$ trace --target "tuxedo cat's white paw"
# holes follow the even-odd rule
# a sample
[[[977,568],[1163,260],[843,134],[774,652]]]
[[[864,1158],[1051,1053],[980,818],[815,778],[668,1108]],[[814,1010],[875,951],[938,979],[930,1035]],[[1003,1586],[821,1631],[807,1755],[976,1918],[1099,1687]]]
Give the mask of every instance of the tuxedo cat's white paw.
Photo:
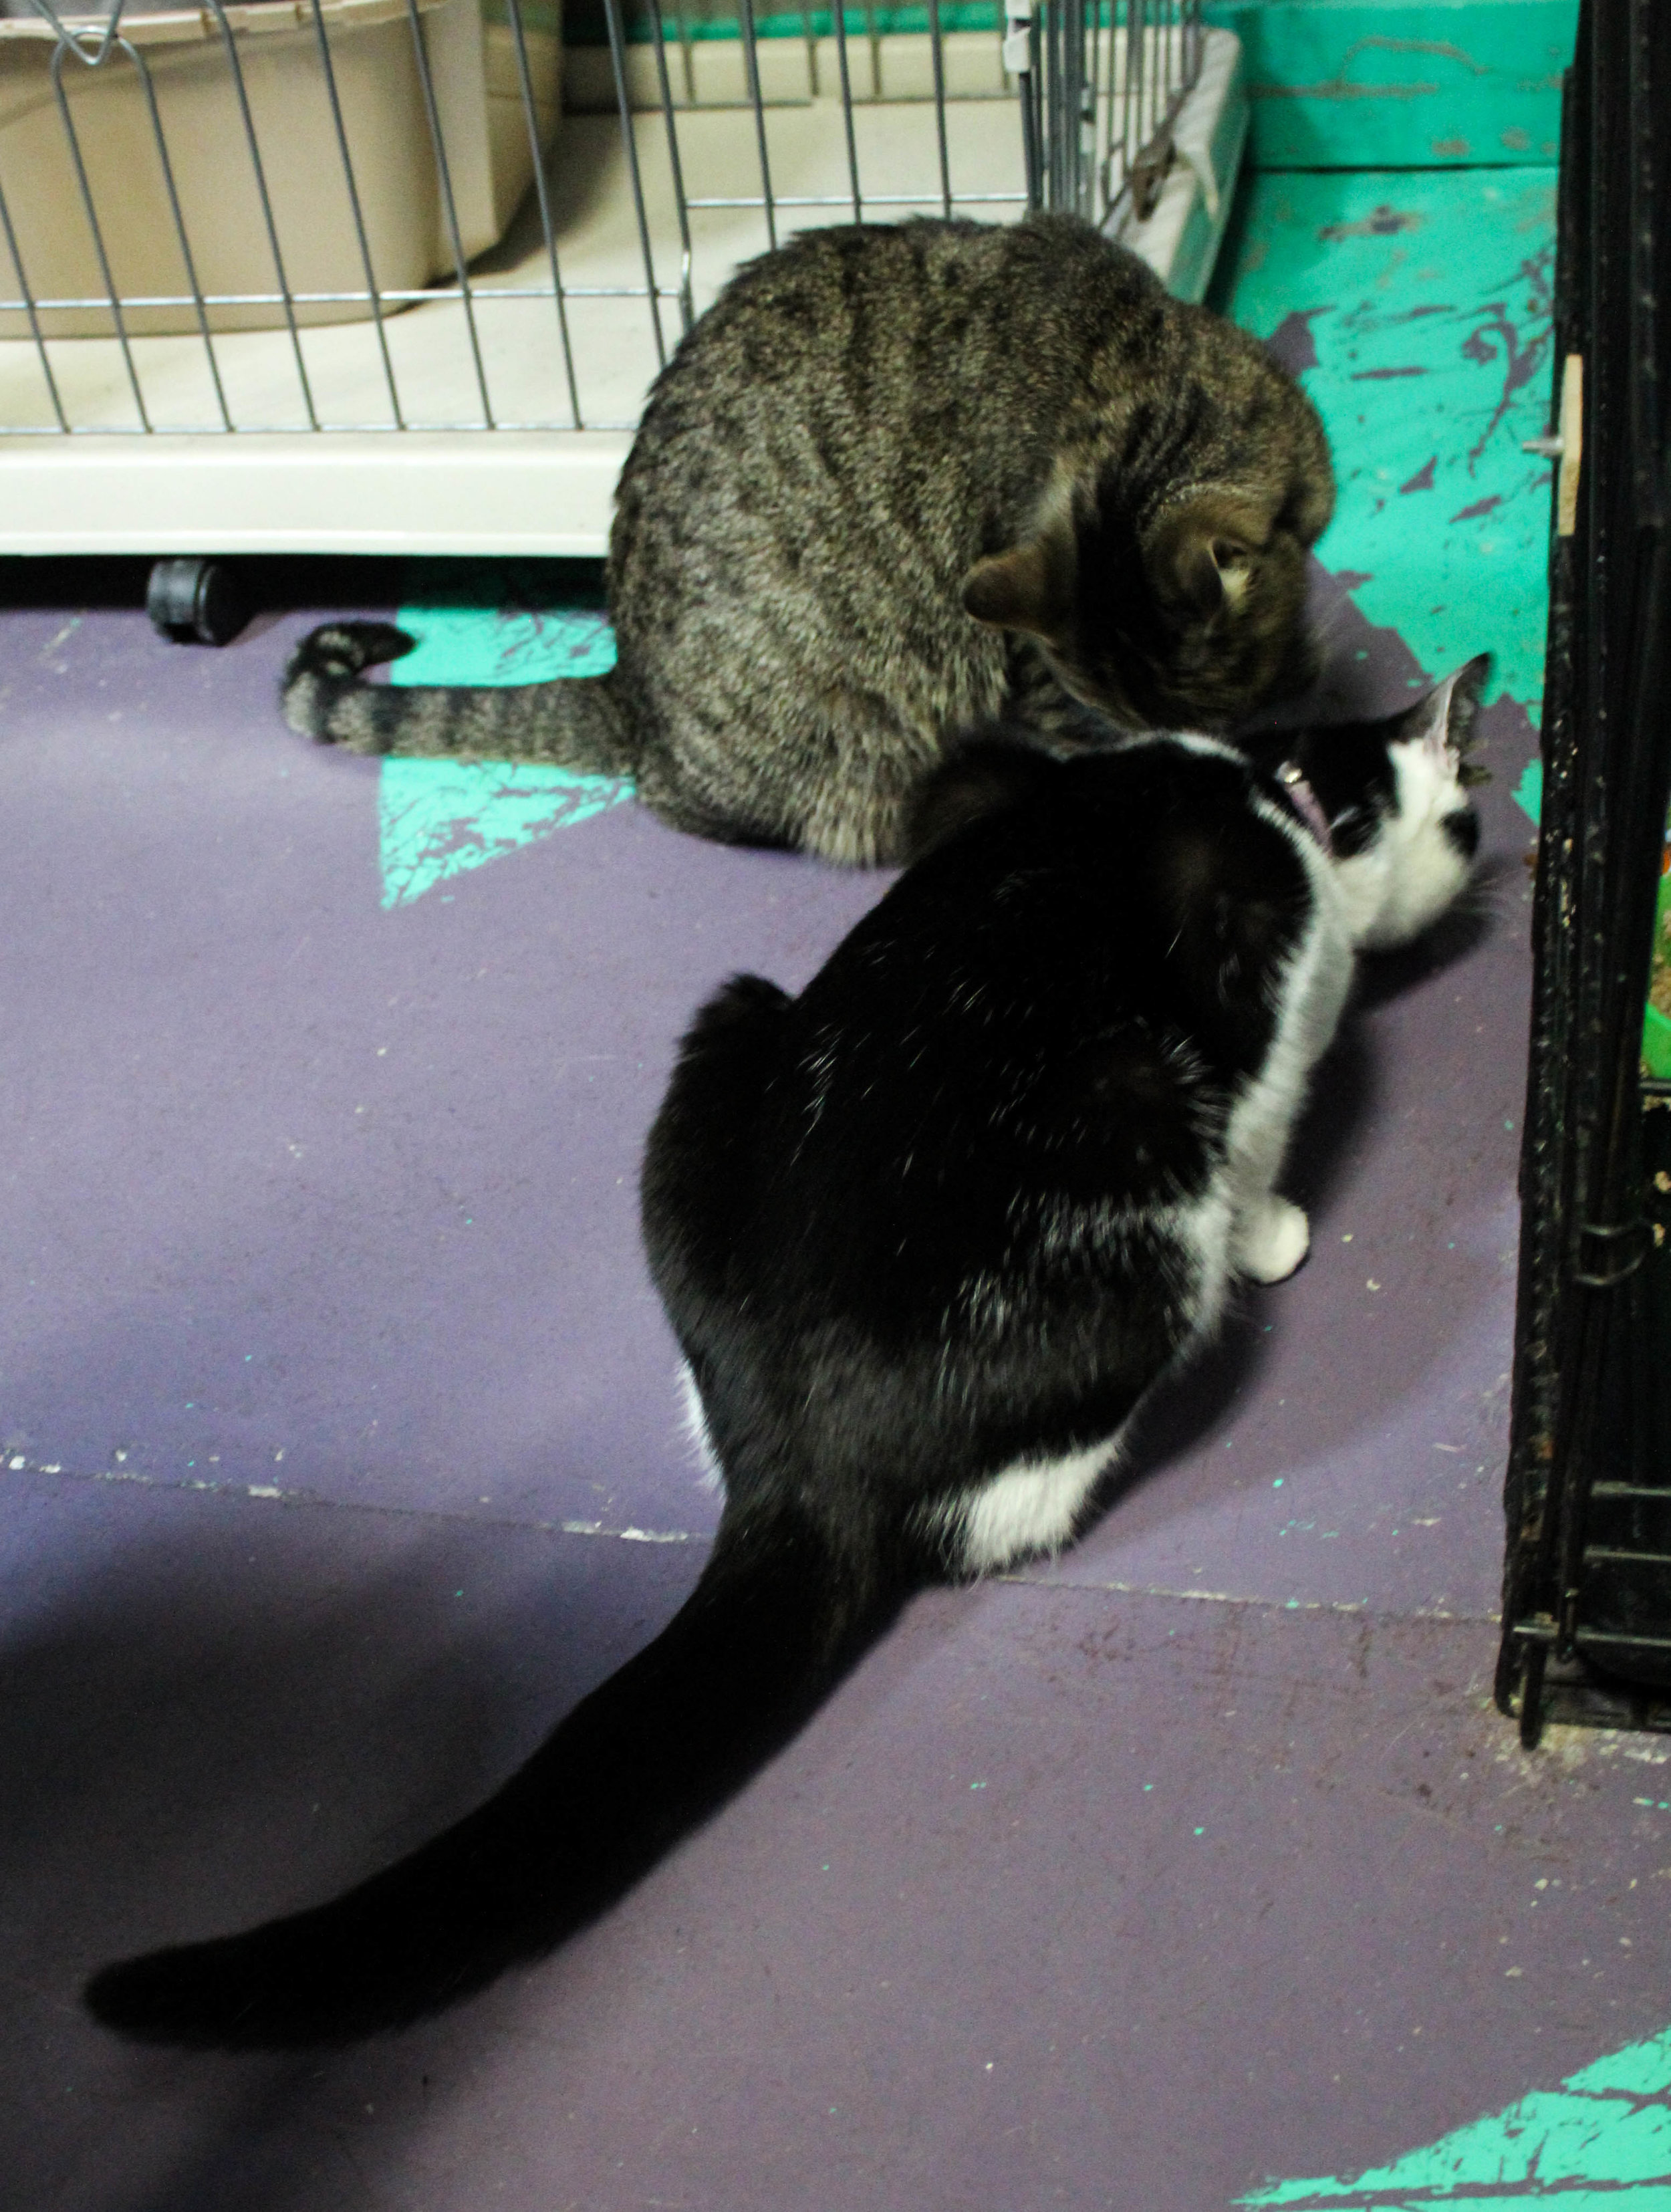
[[[1273,1194],[1249,1212],[1240,1225],[1237,1243],[1237,1264],[1240,1272],[1259,1283],[1273,1284],[1291,1276],[1307,1255],[1309,1244],[1309,1218],[1303,1209]]]

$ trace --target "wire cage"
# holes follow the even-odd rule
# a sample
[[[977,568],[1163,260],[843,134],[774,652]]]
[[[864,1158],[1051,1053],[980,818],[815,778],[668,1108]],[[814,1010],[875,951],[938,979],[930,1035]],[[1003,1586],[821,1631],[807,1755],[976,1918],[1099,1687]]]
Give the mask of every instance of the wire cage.
[[[1668,448],[1662,398],[1671,374],[1671,200],[1662,118],[1671,91],[1671,15],[1649,0],[1585,0],[1564,103],[1557,293],[1558,425],[1545,447],[1559,458],[1534,942],[1534,1007],[1522,1171],[1522,1233],[1507,1505],[1508,1547],[1498,1701],[1532,1744],[1546,1719],[1671,1728],[1671,1081],[1644,1015],[1671,791],[1671,579],[1668,579]]]
[[[1246,125],[1237,41],[1202,26],[1198,0],[966,0],[758,15],[751,0],[117,0],[98,20],[64,16],[51,0],[0,0],[0,458],[14,494],[0,514],[0,550],[601,551],[614,477],[654,374],[737,264],[805,226],[923,213],[1012,220],[1029,208],[1072,209],[1136,246],[1179,292],[1200,297],[1222,231]]]

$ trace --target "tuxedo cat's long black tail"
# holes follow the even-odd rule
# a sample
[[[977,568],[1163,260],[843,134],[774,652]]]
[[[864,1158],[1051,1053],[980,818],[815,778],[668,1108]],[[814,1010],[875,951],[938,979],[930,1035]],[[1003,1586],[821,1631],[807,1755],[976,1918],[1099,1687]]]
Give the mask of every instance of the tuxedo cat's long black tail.
[[[88,1985],[87,2004],[101,2022],[139,2040],[210,2049],[274,2049],[337,2044],[412,2021],[483,1987],[509,1966],[545,1954],[623,1893],[664,1852],[715,1809],[791,1735],[887,1620],[896,1603],[843,1570],[816,1529],[789,1514],[732,1520],[729,1511],[711,1559],[690,1599],[659,1637],[581,1702],[492,1799],[414,1854],[325,1905],[225,1939],[161,1951],[104,1968]]]
[[[390,623],[341,621],[315,629],[301,642],[287,667],[281,692],[285,719],[297,732],[362,754],[480,760],[529,759],[591,774],[629,775],[634,766],[629,733],[614,701],[609,675],[510,686],[370,686],[361,680],[366,669],[400,658],[412,649],[414,640]]]

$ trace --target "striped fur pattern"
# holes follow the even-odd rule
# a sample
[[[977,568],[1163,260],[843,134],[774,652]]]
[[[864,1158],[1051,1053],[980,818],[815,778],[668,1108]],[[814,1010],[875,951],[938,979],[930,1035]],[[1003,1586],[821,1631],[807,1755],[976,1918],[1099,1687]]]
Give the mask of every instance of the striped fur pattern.
[[[619,775],[631,772],[632,757],[605,679],[582,678],[538,685],[454,688],[370,686],[360,681],[366,669],[402,658],[415,641],[393,624],[339,621],[317,629],[303,641],[287,670],[283,698],[291,727],[362,754],[474,759],[522,759],[559,764],[583,772]]]
[[[955,731],[1006,713],[1061,750],[1123,727],[1229,728],[1256,705],[1302,687],[1311,668],[1303,619],[1304,552],[1330,517],[1334,485],[1324,435],[1310,403],[1255,340],[1204,310],[1174,301],[1142,264],[1075,219],[1049,216],[1006,227],[930,220],[809,232],[745,267],[687,337],[655,386],[619,484],[607,573],[619,661],[611,675],[510,690],[369,690],[358,678],[402,646],[386,626],[337,624],[305,641],[287,678],[285,711],[297,730],[359,751],[533,758],[634,775],[641,799],[676,826],[712,837],[796,848],[850,864],[899,860],[910,802]]]

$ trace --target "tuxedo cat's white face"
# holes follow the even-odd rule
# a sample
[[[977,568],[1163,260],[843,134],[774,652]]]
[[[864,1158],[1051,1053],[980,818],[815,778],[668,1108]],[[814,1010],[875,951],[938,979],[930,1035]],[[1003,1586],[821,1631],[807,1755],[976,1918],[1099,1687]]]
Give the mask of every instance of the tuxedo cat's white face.
[[[1481,658],[1443,681],[1401,723],[1385,747],[1392,786],[1380,816],[1377,834],[1364,848],[1336,861],[1335,874],[1345,897],[1349,932],[1355,947],[1369,950],[1391,948],[1413,940],[1455,902],[1470,876],[1479,837],[1479,820],[1467,796],[1464,761],[1467,739],[1486,662]]]

